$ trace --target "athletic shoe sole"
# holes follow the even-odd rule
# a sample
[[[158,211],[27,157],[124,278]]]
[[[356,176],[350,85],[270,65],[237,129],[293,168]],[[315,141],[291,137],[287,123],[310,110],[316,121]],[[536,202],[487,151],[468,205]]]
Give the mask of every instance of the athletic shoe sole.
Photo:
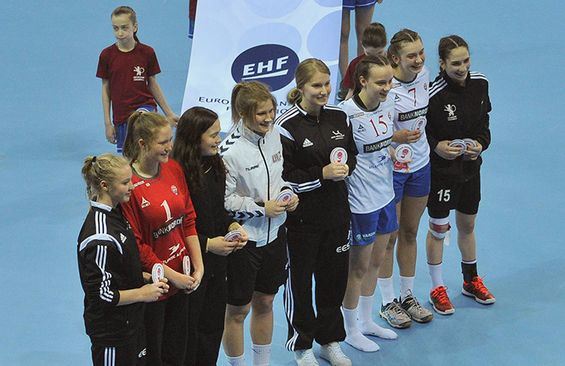
[[[432,321],[433,319],[433,314],[430,315],[430,316],[422,318],[417,318],[410,316],[412,320],[418,323],[424,324],[422,323],[428,323]]]
[[[489,299],[487,300],[483,300],[479,298],[473,294],[467,291],[463,288],[462,289],[462,294],[466,296],[474,298],[475,301],[484,305],[490,305],[495,303],[496,299],[494,298]]]
[[[450,309],[445,311],[442,311],[435,307],[434,302],[433,303],[432,299],[429,299],[429,302],[432,306],[435,312],[442,315],[453,315],[451,314],[455,313],[455,308]]]

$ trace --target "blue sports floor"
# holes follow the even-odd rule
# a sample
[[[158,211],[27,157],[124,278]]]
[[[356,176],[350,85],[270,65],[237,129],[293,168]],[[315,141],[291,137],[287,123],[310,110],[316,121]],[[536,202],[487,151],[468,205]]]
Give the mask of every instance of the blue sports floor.
[[[498,300],[494,306],[484,307],[460,295],[459,252],[454,244],[447,248],[444,264],[445,279],[457,310],[453,317],[436,317],[432,323],[400,331],[398,341],[379,341],[381,351],[365,355],[345,345],[344,350],[357,365],[565,365],[565,323],[565,242],[563,238],[565,197],[563,189],[565,150],[562,140],[565,130],[562,114],[565,52],[563,20],[565,5],[559,0],[525,1],[492,0],[458,1],[386,0],[376,8],[375,19],[385,24],[390,36],[404,26],[419,31],[424,41],[432,74],[437,74],[437,42],[441,36],[456,33],[466,38],[471,46],[473,69],[485,73],[490,81],[490,92],[493,108],[491,119],[493,143],[484,156],[482,202],[477,225],[479,270]],[[0,97],[4,106],[0,124],[0,236],[0,365],[90,365],[89,342],[82,322],[82,296],[76,262],[76,238],[88,206],[79,172],[84,156],[114,150],[104,140],[99,80],[94,77],[100,50],[113,42],[109,13],[120,3],[113,1],[0,1],[1,79]],[[155,47],[163,71],[159,80],[171,106],[179,112],[186,78],[189,43],[186,37],[188,1],[153,0],[130,3],[138,11],[140,40]],[[276,324],[273,345],[272,365],[293,365],[292,355],[283,349],[286,327],[280,293],[276,300]],[[419,236],[420,251],[415,293],[424,303],[430,284],[425,263],[424,242],[427,219],[424,215]]]

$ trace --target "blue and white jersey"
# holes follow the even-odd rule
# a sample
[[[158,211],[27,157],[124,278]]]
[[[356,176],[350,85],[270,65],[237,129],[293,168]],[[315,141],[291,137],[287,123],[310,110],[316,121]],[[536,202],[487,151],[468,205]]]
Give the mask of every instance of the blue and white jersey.
[[[394,99],[395,110],[394,117],[394,127],[395,131],[405,129],[412,130],[419,129],[422,135],[418,141],[410,145],[413,150],[413,157],[411,162],[406,164],[396,164],[394,168],[396,172],[406,173],[416,171],[424,167],[429,161],[429,155],[430,151],[425,131],[425,127],[427,122],[426,115],[428,109],[429,95],[429,72],[425,66],[413,81],[408,83],[402,82],[394,78],[392,87],[389,96]],[[394,142],[393,147],[399,145]]]
[[[390,96],[375,109],[370,111],[366,109],[357,95],[352,98],[341,103],[340,106],[347,114],[351,124],[355,143],[358,151],[356,169],[347,179],[349,194],[349,201],[351,212],[357,214],[361,214],[373,212],[385,206],[394,198],[392,161],[388,149],[392,141],[394,106],[393,97]]]

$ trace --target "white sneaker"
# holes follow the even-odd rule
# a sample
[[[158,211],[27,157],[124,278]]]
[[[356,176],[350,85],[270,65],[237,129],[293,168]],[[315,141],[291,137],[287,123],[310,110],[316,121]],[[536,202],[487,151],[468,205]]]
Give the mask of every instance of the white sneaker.
[[[326,360],[333,366],[351,366],[352,364],[351,360],[343,353],[338,342],[332,342],[321,346],[320,357]]]
[[[296,361],[298,366],[319,366],[319,364],[316,359],[312,349],[308,349],[304,350],[299,350],[294,352],[295,358]]]

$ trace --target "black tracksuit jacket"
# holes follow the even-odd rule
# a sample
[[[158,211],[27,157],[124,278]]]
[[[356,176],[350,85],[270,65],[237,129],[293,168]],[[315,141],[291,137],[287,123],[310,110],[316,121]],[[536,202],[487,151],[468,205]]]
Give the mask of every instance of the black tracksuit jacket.
[[[447,76],[445,72],[441,72],[438,76],[430,85],[430,97],[427,118],[426,133],[431,150],[430,155],[432,174],[444,178],[456,181],[465,182],[479,174],[482,159],[479,155],[477,160],[465,160],[462,155],[453,160],[447,160],[440,157],[434,150],[438,143],[443,140],[470,138],[476,140],[481,144],[484,152],[489,147],[491,140],[491,135],[489,127],[489,114],[491,107],[488,91],[488,81],[484,75],[476,72],[470,72],[464,86],[458,85]]]

